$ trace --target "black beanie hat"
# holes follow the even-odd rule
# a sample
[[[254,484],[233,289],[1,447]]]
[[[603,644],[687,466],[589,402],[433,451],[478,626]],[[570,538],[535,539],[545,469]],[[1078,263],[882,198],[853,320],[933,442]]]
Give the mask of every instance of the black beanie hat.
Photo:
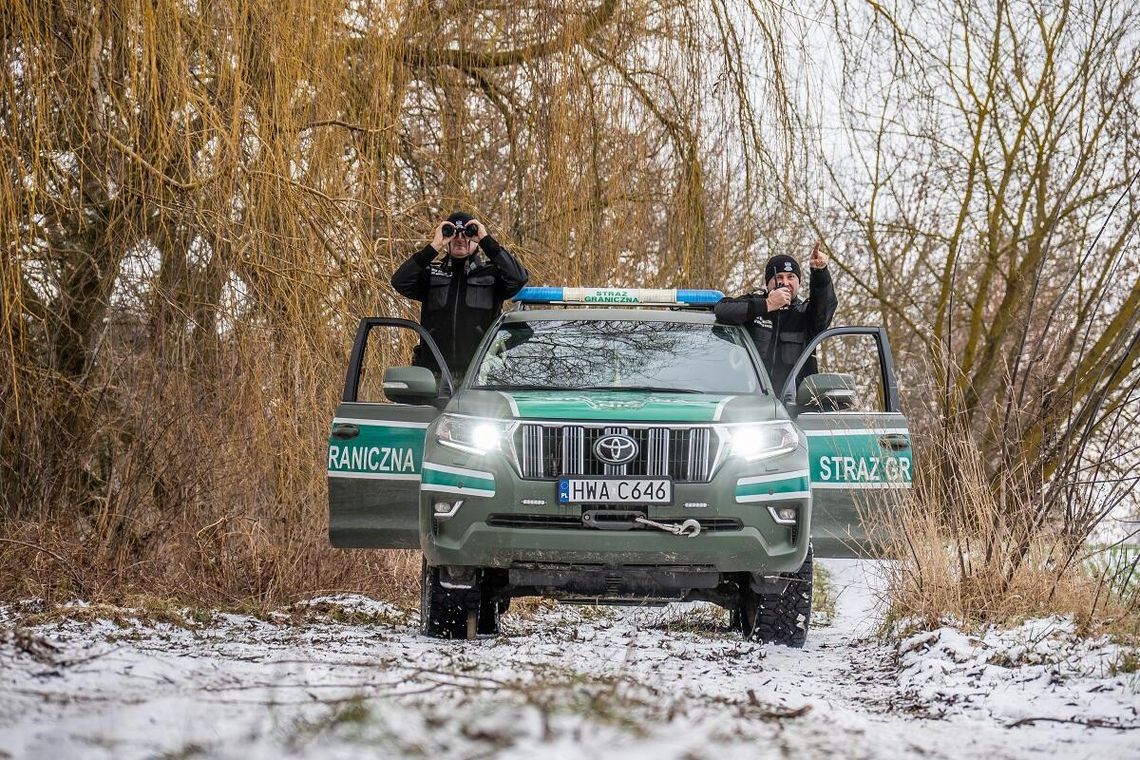
[[[764,272],[764,282],[766,283],[774,278],[778,273],[783,272],[792,273],[802,280],[801,270],[797,261],[793,257],[782,254],[774,256],[768,260]]]
[[[471,214],[461,211],[454,211],[448,216],[446,221],[456,225],[463,226],[472,221],[473,217]]]

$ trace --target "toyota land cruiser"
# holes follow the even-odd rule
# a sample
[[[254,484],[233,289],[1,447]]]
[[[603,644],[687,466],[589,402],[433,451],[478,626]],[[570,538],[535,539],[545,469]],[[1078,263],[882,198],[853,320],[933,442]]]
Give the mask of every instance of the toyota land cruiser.
[[[773,389],[746,329],[717,323],[708,308],[721,297],[717,291],[526,288],[488,332],[458,388],[427,332],[413,321],[369,317],[360,322],[328,445],[330,537],[334,547],[422,549],[421,626],[427,636],[458,638],[494,632],[512,597],[539,595],[566,601],[640,604],[702,599],[724,606],[743,635],[801,647],[810,622],[813,556],[850,556],[870,545],[859,513],[882,503],[882,495],[910,485],[911,451],[906,421],[901,414],[885,330],[861,327],[829,329],[808,346],[809,353],[827,341],[853,336],[868,343],[870,377],[822,371],[793,388],[798,366],[785,389]],[[423,367],[386,366],[401,349],[391,331],[414,331],[444,368],[439,378]],[[868,386],[876,389],[869,403],[855,403]]]

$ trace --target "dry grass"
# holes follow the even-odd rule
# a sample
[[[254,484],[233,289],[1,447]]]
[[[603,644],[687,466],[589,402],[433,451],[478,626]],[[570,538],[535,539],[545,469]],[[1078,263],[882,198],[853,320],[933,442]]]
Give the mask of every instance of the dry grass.
[[[40,599],[53,604],[77,599],[133,607],[140,598],[165,599],[175,603],[260,614],[282,605],[327,593],[357,592],[408,607],[418,604],[420,554],[412,551],[333,550],[322,532],[311,535],[268,531],[246,521],[227,530],[204,551],[199,537],[201,530],[195,522],[178,521],[163,525],[164,540],[135,547],[128,561],[108,555],[107,543],[85,544],[71,537],[84,529],[71,524],[12,523],[6,526],[0,554],[0,586],[6,599]]]
[[[81,502],[52,504],[65,494],[42,483],[41,502],[0,522],[0,596],[12,599],[34,597],[60,601],[76,598],[120,604],[139,594],[228,608],[260,608],[283,604],[330,590],[354,591],[412,604],[418,594],[419,557],[415,552],[334,551],[327,541],[327,502],[324,485],[324,439],[340,374],[329,361],[326,389],[315,376],[302,392],[280,373],[280,363],[269,358],[203,377],[167,369],[156,382],[151,356],[124,358],[108,381],[108,405],[93,436],[52,456],[70,458],[89,481]]]
[[[1084,537],[1064,533],[1061,520],[1048,517],[1019,489],[995,487],[985,475],[979,450],[967,441],[960,441],[940,452],[956,459],[956,476],[947,493],[924,484],[916,489],[912,497],[901,502],[883,532],[886,555],[898,559],[887,564],[889,607],[888,624],[901,620],[931,628],[950,617],[968,625],[1014,623],[1030,618],[1058,615],[1071,615],[1084,632],[1107,631],[1128,637],[1140,636],[1140,597],[1134,594],[1122,596],[1103,572],[1098,573],[1088,559],[1093,550],[1084,543]]]

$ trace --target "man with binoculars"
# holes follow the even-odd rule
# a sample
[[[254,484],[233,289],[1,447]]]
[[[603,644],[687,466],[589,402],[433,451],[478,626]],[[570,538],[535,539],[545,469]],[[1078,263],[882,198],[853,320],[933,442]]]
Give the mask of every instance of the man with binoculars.
[[[792,367],[809,341],[816,335],[829,327],[838,305],[828,266],[828,259],[816,242],[809,261],[811,271],[809,296],[805,301],[801,296],[800,266],[794,257],[780,254],[769,259],[764,272],[766,287],[760,291],[735,298],[723,298],[713,309],[717,320],[724,323],[747,325],[772,381],[775,393],[780,393]],[[818,371],[814,356],[805,363],[797,379],[797,384],[805,377]]]
[[[528,273],[519,261],[490,236],[482,223],[466,212],[454,212],[436,226],[432,241],[410,257],[392,276],[391,283],[397,292],[421,303],[420,321],[437,344],[457,381],[461,378],[486,330],[501,311],[503,301],[517,293],[528,281]],[[415,349],[413,363],[439,372],[438,367],[430,351],[421,343]],[[439,254],[445,254],[439,262],[434,260]]]

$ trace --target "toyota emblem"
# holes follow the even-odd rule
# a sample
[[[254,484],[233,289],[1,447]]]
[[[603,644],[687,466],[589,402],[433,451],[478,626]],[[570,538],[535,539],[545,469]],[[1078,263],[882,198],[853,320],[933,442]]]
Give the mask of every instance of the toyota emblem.
[[[594,443],[593,450],[596,458],[607,464],[620,465],[632,460],[637,454],[637,443],[633,438],[622,434],[609,434],[601,437]]]

